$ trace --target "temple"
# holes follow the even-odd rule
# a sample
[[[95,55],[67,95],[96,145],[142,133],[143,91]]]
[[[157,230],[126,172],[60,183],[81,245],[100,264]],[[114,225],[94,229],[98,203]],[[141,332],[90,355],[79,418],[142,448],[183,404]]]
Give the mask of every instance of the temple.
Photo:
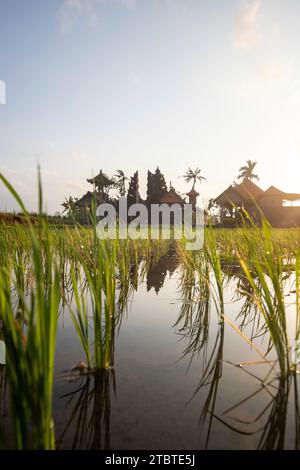
[[[160,199],[160,204],[166,204],[170,206],[174,204],[178,204],[183,207],[185,203],[185,201],[176,191],[173,187],[170,187],[169,191]]]
[[[103,201],[107,200],[107,196],[108,194],[107,190],[115,185],[115,180],[111,179],[105,174],[100,170],[99,174],[91,179],[87,179],[88,183],[92,184],[101,197]]]

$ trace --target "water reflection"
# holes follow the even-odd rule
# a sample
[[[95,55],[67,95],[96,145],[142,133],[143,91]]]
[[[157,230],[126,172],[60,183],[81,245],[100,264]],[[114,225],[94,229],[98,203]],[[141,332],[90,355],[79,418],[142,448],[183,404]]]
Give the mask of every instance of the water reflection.
[[[273,377],[270,377],[270,371],[264,379],[251,373],[252,377],[258,379],[258,385],[256,390],[252,393],[247,395],[241,400],[222,413],[222,416],[215,416],[223,425],[235,433],[242,435],[254,436],[258,436],[256,449],[261,450],[281,450],[286,448],[287,440],[286,433],[289,411],[294,418],[294,449],[299,449],[300,426],[299,401],[297,379],[296,373],[289,374],[285,376],[277,374],[272,367]],[[258,399],[260,394],[264,394],[268,399],[262,408],[252,419],[241,419],[238,412],[253,399]]]
[[[298,449],[300,445],[300,418],[298,390],[298,376],[295,370],[283,374],[276,359],[268,358],[273,344],[264,320],[253,300],[253,288],[239,266],[221,263],[223,287],[232,286],[232,295],[231,302],[238,305],[237,313],[231,324],[228,324],[223,299],[217,299],[214,276],[208,263],[202,258],[197,270],[185,267],[172,246],[168,252],[146,264],[142,259],[131,263],[127,276],[120,275],[117,296],[117,313],[112,331],[112,347],[110,353],[110,364],[114,365],[114,353],[115,337],[119,331],[131,294],[139,289],[141,279],[146,279],[147,292],[153,289],[158,295],[167,278],[179,274],[178,287],[180,306],[178,316],[172,327],[181,340],[182,348],[181,359],[187,360],[187,374],[193,362],[193,372],[198,369],[199,379],[187,405],[192,405],[198,396],[200,405],[198,423],[199,447],[209,448],[215,446],[212,432],[222,426],[234,434],[242,436],[252,436],[254,444],[258,449],[283,449],[290,440],[287,436],[287,426],[291,417],[294,421],[294,447]],[[74,390],[61,396],[68,416],[68,420],[58,439],[58,447],[64,447],[64,442],[71,439],[73,449],[109,449],[114,446],[111,442],[111,399],[116,393],[116,373],[114,369],[95,370],[93,374],[80,376],[80,385]],[[256,341],[266,338],[267,346],[259,361],[238,362],[234,363],[227,360],[227,349],[225,349],[225,336],[232,325],[251,353],[252,349],[256,351]],[[243,397],[230,404],[230,395],[221,396],[220,391],[223,382],[232,380],[233,374],[243,374],[243,381],[235,377],[236,382],[232,382],[236,387],[246,391]],[[247,383],[251,390],[247,395]],[[246,418],[242,417],[246,409]],[[259,280],[255,280],[259,288]],[[262,374],[261,367],[266,371]]]
[[[210,274],[208,265],[202,265],[203,270],[195,278],[195,273],[187,272],[183,274],[180,291],[182,302],[179,315],[175,325],[178,333],[185,340],[186,344],[182,354],[182,358],[189,356],[189,368],[194,358],[199,358],[202,363],[200,380],[191,398],[191,401],[200,391],[204,390],[205,397],[199,419],[200,435],[204,437],[205,442],[204,447],[208,447],[214,416],[214,412],[217,398],[219,383],[222,375],[224,337],[224,320],[222,316],[218,316],[216,328],[212,331],[210,327],[211,323],[211,309],[212,291],[210,283]],[[210,338],[211,334],[215,338]]]
[[[171,245],[167,253],[159,258],[158,260],[152,259],[152,260],[146,274],[147,284],[147,291],[149,291],[153,288],[157,295],[163,286],[166,279],[167,275],[171,278],[174,273],[180,264],[180,260],[173,245]]]
[[[203,276],[188,276],[181,284],[181,290],[182,304],[176,325],[177,331],[185,340],[186,346],[182,354],[182,358],[189,356],[189,367],[193,359],[200,358],[202,363],[201,378],[191,398],[192,401],[199,393],[203,397],[202,408],[199,415],[200,437],[204,439],[204,449],[209,447],[214,420],[222,424],[232,432],[245,436],[257,436],[257,449],[284,449],[286,445],[286,430],[289,410],[295,420],[294,437],[294,448],[299,449],[300,423],[298,386],[298,376],[296,370],[287,370],[285,374],[280,367],[278,360],[273,361],[267,358],[273,347],[273,339],[257,306],[253,299],[253,288],[239,266],[221,263],[221,269],[226,278],[225,284],[233,283],[234,287],[232,302],[238,302],[239,310],[236,319],[239,323],[239,327],[228,321],[242,337],[255,349],[254,341],[259,338],[263,339],[266,335],[270,336],[268,346],[260,361],[245,363],[231,363],[224,359],[224,345],[226,316],[222,314],[218,317],[217,328],[211,328],[211,311],[210,306],[212,293],[212,289],[206,281],[209,277],[208,272]],[[257,382],[257,389],[221,413],[216,413],[219,389],[223,371],[223,364],[230,365]],[[253,419],[249,420],[241,419],[240,412],[242,407],[252,406],[251,401],[263,394],[269,398],[266,403]],[[267,374],[261,378],[257,369],[262,364],[267,368]],[[249,340],[243,331],[247,330],[251,332]],[[292,273],[286,273],[283,280],[288,279]],[[259,289],[259,281],[255,280]],[[192,281],[197,278],[197,282]]]
[[[57,448],[65,447],[65,441],[69,442],[71,434],[72,449],[111,449],[110,428],[111,404],[111,395],[116,395],[116,373],[114,368],[115,338],[120,330],[124,314],[127,310],[127,306],[133,294],[138,288],[140,282],[146,277],[147,283],[147,291],[153,288],[157,294],[163,285],[167,275],[171,276],[179,265],[179,260],[175,253],[174,248],[170,247],[167,253],[159,257],[152,258],[150,263],[142,259],[138,259],[131,263],[129,270],[119,271],[116,296],[116,312],[111,329],[111,336],[109,356],[110,369],[98,369],[88,372],[84,369],[74,370],[61,375],[61,379],[79,381],[79,385],[73,391],[60,395],[60,401],[65,402],[64,409],[68,417],[67,423],[57,440]],[[102,335],[104,342],[107,335]]]
[[[239,302],[239,311],[236,320],[238,323],[238,328],[242,331],[246,329],[250,324],[251,328],[251,334],[250,338],[252,342],[257,338],[265,335],[268,330],[263,318],[258,309],[257,304],[253,300],[254,290],[244,273],[240,265],[226,263],[222,261],[221,266],[222,270],[228,279],[234,286],[234,290],[232,300],[232,302]],[[260,289],[260,284],[256,278],[255,280],[257,288]]]
[[[73,435],[72,440],[72,449],[88,449],[99,450],[103,449],[107,450],[111,449],[110,436],[111,392],[116,393],[115,375],[113,370],[103,370],[96,370],[93,374],[88,375],[80,380],[80,385],[73,391],[61,396],[61,400],[66,400],[65,411],[69,413],[69,418],[62,433],[58,438],[57,443],[58,448],[62,445],[66,436],[70,431]]]

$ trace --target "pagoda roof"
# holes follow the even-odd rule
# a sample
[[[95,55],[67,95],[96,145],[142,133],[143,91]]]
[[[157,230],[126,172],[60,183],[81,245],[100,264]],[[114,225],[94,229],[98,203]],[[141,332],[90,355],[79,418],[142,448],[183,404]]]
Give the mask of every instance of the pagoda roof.
[[[95,185],[99,187],[103,187],[112,186],[114,183],[115,182],[111,179],[105,174],[100,170],[99,174],[93,178],[87,179],[87,183],[88,182]]]
[[[199,194],[193,187],[187,194],[186,192],[187,196],[193,197],[195,197],[199,196]]]
[[[185,204],[185,200],[173,189],[171,189],[160,199],[160,203],[173,204],[177,203],[178,204]]]

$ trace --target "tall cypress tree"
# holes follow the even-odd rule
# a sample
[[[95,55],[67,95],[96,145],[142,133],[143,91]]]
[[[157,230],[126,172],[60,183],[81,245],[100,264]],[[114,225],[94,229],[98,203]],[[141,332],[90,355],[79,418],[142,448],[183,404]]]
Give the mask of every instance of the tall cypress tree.
[[[158,203],[159,203],[162,197],[165,196],[168,191],[167,189],[167,185],[164,176],[160,170],[158,166],[157,168],[154,176],[154,190]]]
[[[161,199],[167,192],[167,187],[165,179],[158,166],[154,174],[148,171],[147,183],[147,201],[148,205],[153,204],[159,204]]]
[[[152,173],[148,170],[147,179],[147,196],[146,201],[148,206],[150,206],[154,199],[153,190],[153,184],[154,174]]]
[[[136,171],[132,177],[130,179],[127,196],[127,201],[128,207],[129,207],[134,204],[140,202],[139,185],[139,180],[138,171]]]

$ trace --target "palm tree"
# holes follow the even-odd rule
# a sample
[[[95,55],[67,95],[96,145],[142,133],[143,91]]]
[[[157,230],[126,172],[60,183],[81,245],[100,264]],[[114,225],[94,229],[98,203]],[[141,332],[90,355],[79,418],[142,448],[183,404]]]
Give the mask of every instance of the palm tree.
[[[258,163],[250,160],[247,160],[246,163],[248,165],[243,166],[239,169],[240,175],[239,173],[238,179],[243,179],[243,181],[259,180],[259,179],[258,175],[254,173],[254,168],[255,168],[257,164]]]
[[[117,179],[116,184],[117,187],[119,188],[120,196],[124,197],[126,193],[126,182],[128,179],[125,175],[123,171],[124,170],[118,170],[116,171],[116,175],[113,177]]]
[[[76,202],[77,202],[77,198],[73,198],[71,195],[69,198],[65,198],[64,202],[61,204],[64,208],[63,213],[68,212],[69,217],[70,216],[72,216],[76,213],[77,209]]]
[[[201,175],[201,171],[203,171],[197,167],[194,171],[190,168],[188,170],[183,176],[184,177],[186,182],[189,183],[190,181],[194,181],[193,182],[192,190],[194,190],[196,182],[198,181],[201,183],[205,180],[206,182],[206,178]]]

